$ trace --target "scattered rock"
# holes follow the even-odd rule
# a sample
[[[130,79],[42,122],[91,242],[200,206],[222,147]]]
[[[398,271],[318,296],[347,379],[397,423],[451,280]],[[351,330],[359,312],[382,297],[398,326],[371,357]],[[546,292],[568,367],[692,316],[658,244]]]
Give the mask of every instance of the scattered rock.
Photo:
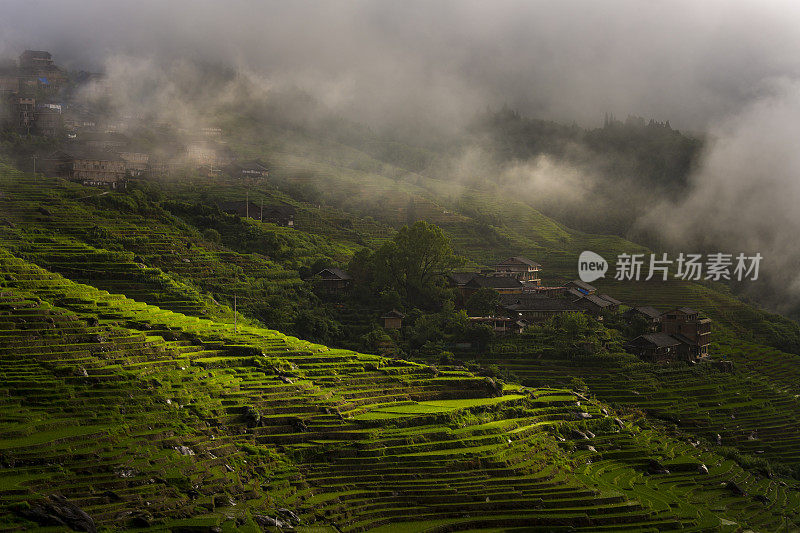
[[[117,468],[119,469],[115,470],[116,474],[121,478],[129,478],[133,477],[137,474],[137,470],[131,469]]]
[[[271,517],[262,515],[254,515],[253,517],[257,524],[263,527],[273,527],[282,528],[284,527],[284,523],[276,518]]]
[[[624,427],[624,423],[623,422],[620,418],[614,416],[613,421],[619,428],[623,428]]]
[[[284,520],[289,522],[295,525],[300,525],[301,521],[298,515],[294,512],[288,509],[282,508],[278,509],[278,513]]]
[[[574,438],[588,440],[589,438],[587,434],[582,431],[577,429],[573,429],[571,432],[571,436]]]
[[[588,430],[587,429],[584,433],[590,438],[595,438],[596,435],[592,432]]]
[[[182,445],[180,446],[176,446],[173,448],[177,451],[182,455],[187,456],[191,456],[195,455],[195,452],[187,446]]]
[[[77,531],[83,531],[91,533],[96,533],[96,527],[92,518],[75,504],[63,496],[54,494],[43,500],[31,504],[29,508],[18,511],[22,516],[44,526],[65,526]]]
[[[709,471],[706,465],[701,463],[701,464],[698,465],[697,469],[698,473],[706,475],[709,474]]]

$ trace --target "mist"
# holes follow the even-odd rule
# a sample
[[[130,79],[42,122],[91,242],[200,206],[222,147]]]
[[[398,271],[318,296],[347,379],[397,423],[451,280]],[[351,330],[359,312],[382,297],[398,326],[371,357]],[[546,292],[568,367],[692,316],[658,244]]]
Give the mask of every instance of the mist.
[[[688,193],[677,201],[659,202],[653,210],[639,221],[640,226],[658,232],[665,237],[671,247],[687,251],[693,249],[730,252],[760,253],[764,256],[763,273],[769,286],[770,294],[766,295],[773,306],[785,312],[795,310],[800,300],[800,248],[796,242],[800,227],[800,174],[800,152],[796,143],[800,135],[800,81],[784,79],[772,82],[767,95],[747,105],[740,111],[710,128],[709,141],[700,166],[692,176]],[[741,288],[756,298],[765,286],[761,284],[751,287],[746,285]]]
[[[0,25],[0,52],[15,56],[24,48],[53,49],[59,62],[75,68],[102,70],[109,55],[127,55],[167,64],[177,59],[225,64],[303,87],[326,105],[374,127],[458,127],[475,109],[505,104],[531,116],[598,125],[605,111],[621,116],[631,113],[670,121],[678,128],[700,130],[757,96],[765,78],[800,74],[800,36],[796,30],[800,9],[794,2],[694,2],[646,3],[635,1],[583,2],[528,2],[412,1],[399,3],[359,1],[337,2],[263,2],[236,0],[223,4],[206,0],[141,1],[89,0],[78,2],[5,0]]]
[[[331,113],[367,126],[382,135],[419,142],[461,136],[477,113],[506,106],[527,116],[599,128],[605,113],[650,117],[708,140],[680,198],[663,198],[627,181],[627,202],[644,207],[631,231],[655,232],[672,248],[694,247],[762,253],[779,307],[800,302],[800,253],[793,241],[800,229],[797,137],[800,124],[800,4],[790,1],[682,1],[663,3],[618,0],[602,2],[351,1],[331,3],[185,0],[125,2],[114,0],[90,0],[78,2],[4,0],[0,28],[0,56],[15,57],[25,48],[51,50],[57,62],[74,70],[105,71],[114,86],[110,104],[118,115],[168,122],[188,131],[211,123],[218,109],[235,106],[242,96],[267,103],[291,87],[309,95],[319,108],[302,110],[308,123]],[[461,184],[490,176],[555,212],[591,205],[603,159],[596,155],[571,159],[545,154],[527,159],[497,162],[490,146],[470,143],[430,171]],[[569,149],[585,155],[580,146]]]

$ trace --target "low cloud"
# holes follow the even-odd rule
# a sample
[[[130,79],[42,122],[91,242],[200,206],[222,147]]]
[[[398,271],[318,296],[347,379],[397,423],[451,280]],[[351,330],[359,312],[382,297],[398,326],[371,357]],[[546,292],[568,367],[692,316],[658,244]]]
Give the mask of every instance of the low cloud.
[[[689,189],[684,197],[676,201],[664,201],[639,221],[639,227],[658,232],[672,247],[687,251],[694,249],[760,253],[765,257],[762,271],[771,284],[772,296],[780,307],[794,306],[800,298],[800,247],[797,242],[800,229],[800,152],[797,142],[800,137],[800,81],[783,79],[771,82],[762,97],[747,105],[739,112],[711,128],[707,147],[697,171],[691,176]]]

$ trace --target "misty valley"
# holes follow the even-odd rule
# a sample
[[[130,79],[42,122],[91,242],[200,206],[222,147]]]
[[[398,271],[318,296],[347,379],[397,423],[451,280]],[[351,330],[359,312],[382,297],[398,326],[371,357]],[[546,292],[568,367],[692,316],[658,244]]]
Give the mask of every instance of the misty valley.
[[[613,21],[602,3],[570,8],[543,3],[371,2],[280,4],[244,1],[222,8],[185,2],[44,2],[36,5],[10,0],[0,39],[0,531],[331,532],[403,532],[800,531],[800,282],[796,241],[799,161],[794,141],[800,116],[795,6],[719,5],[620,3]],[[751,38],[745,20],[771,28],[772,39]]]

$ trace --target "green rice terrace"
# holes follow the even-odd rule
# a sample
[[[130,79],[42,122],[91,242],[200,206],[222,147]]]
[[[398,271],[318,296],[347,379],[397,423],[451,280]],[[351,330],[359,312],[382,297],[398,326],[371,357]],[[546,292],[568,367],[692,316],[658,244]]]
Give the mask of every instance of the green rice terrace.
[[[649,293],[631,283],[599,282],[598,287],[631,305],[694,305],[716,321],[710,362],[656,366],[622,353],[563,359],[522,335],[449,359],[378,356],[312,342],[285,333],[283,310],[301,314],[308,305],[327,306],[311,295],[299,271],[321,260],[344,265],[355,253],[387,241],[407,214],[389,206],[371,212],[354,204],[315,206],[276,189],[268,193],[297,207],[298,230],[216,214],[214,234],[201,230],[203,195],[241,197],[242,189],[163,184],[162,199],[144,189],[110,193],[57,179],[25,174],[3,164],[0,177],[0,530],[85,531],[145,530],[184,532],[242,531],[377,532],[516,531],[795,531],[800,529],[800,365],[753,324],[787,325],[783,320],[746,305],[721,287],[678,282],[652,285]],[[542,258],[551,280],[569,277],[571,252],[585,248],[613,254],[627,245],[621,238],[582,235],[516,203],[489,226],[498,241],[487,247],[469,209],[491,214],[500,201],[478,193],[456,206],[434,200],[435,186],[373,177],[374,187],[399,187],[414,198],[416,216],[437,222],[472,266],[512,251]],[[292,172],[288,157],[278,174]]]

